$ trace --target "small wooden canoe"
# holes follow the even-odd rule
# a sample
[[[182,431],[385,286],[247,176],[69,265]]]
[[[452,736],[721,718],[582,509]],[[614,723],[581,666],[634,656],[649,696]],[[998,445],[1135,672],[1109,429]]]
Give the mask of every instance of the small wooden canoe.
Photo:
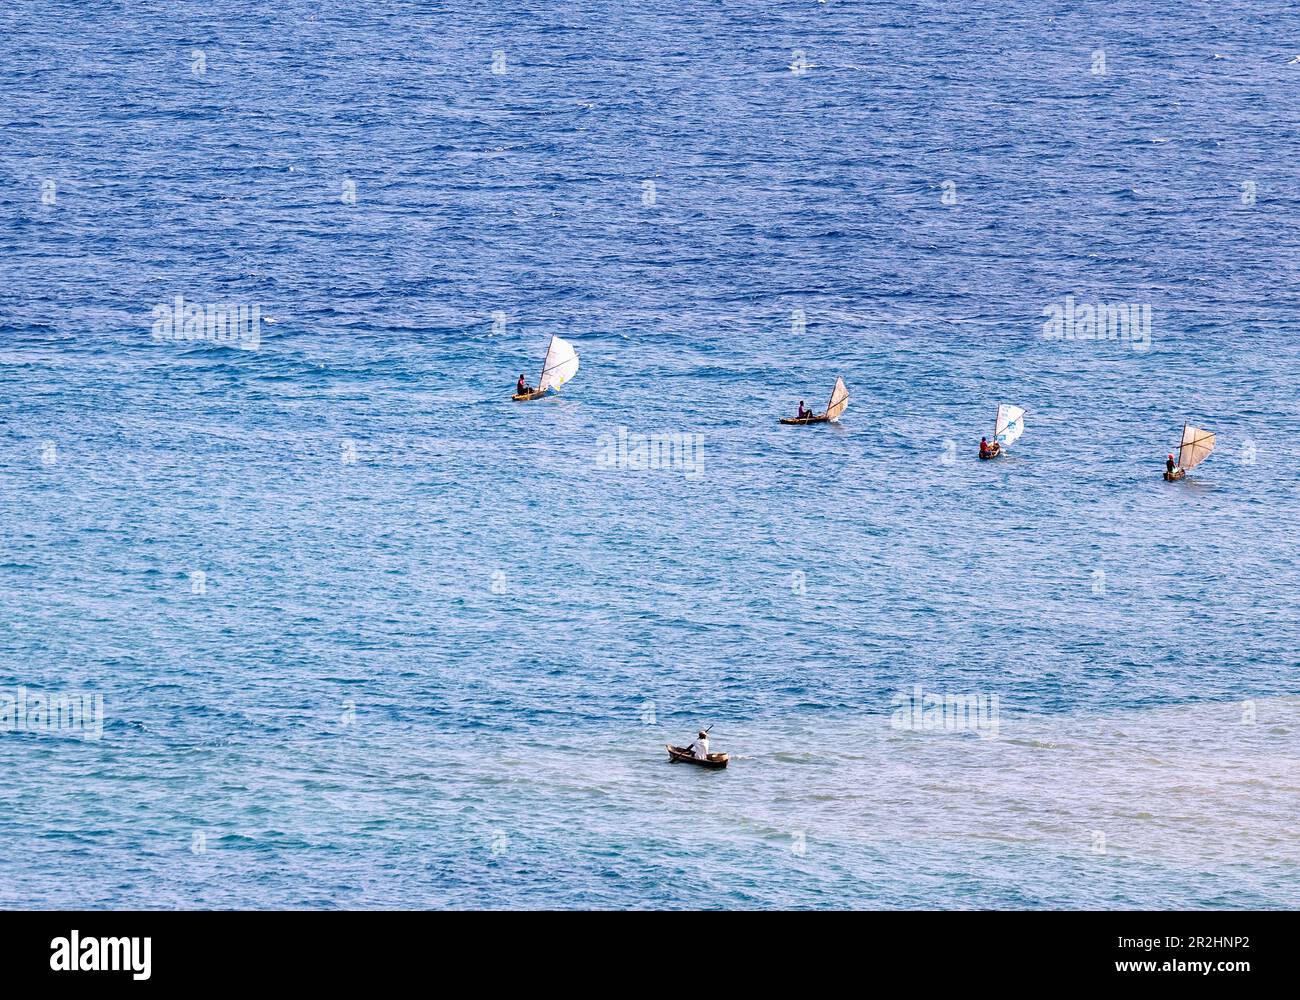
[[[666,745],[671,762],[685,762],[712,769],[720,769],[728,767],[729,755],[724,753],[709,754],[705,759],[696,758],[686,748],[670,745]]]
[[[550,390],[534,390],[528,393],[512,395],[512,401],[529,401],[542,398],[550,394]]]
[[[779,423],[787,425],[802,425],[822,423],[828,423],[830,418],[825,414],[802,418],[780,418]]]
[[[1165,481],[1177,481],[1186,477],[1186,470],[1179,468],[1172,473],[1167,471],[1162,474]]]
[[[995,443],[994,445],[987,454],[981,453],[979,455],[980,460],[987,460],[999,457],[1003,454],[1000,445]]]

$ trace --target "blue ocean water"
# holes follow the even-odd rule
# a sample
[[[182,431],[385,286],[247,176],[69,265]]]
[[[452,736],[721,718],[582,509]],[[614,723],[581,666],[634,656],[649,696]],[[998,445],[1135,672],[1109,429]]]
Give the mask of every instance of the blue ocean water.
[[[0,15],[0,261],[0,696],[88,692],[104,698],[101,738],[13,722],[0,733],[0,905],[44,907],[1282,907],[1300,904],[1297,505],[1300,13],[1258,5],[827,3],[401,4],[329,12],[314,4],[20,4]],[[153,309],[176,298],[260,307],[258,347],[154,338]],[[1044,310],[1069,298],[1150,308],[1149,342],[1047,338]],[[999,699],[996,733],[899,728],[896,695],[923,690]],[[701,435],[695,468],[608,468],[600,451],[618,431]],[[520,371],[535,379],[552,333],[574,342],[583,367],[558,398],[520,406],[507,399]],[[1181,485],[1158,476],[1185,420],[1217,433],[1217,451]],[[734,761],[723,773],[668,765],[662,747],[707,724]],[[1025,406],[1027,431],[1004,461],[974,460],[999,401]],[[854,396],[838,427],[780,427],[800,398],[822,407],[837,374]]]

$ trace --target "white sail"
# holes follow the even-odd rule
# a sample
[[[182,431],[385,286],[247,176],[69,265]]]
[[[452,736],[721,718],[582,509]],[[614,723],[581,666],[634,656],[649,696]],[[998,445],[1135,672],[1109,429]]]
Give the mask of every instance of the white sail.
[[[1214,433],[1185,424],[1179,449],[1179,455],[1178,466],[1185,470],[1190,470],[1208,457],[1215,447],[1215,437]]]
[[[837,378],[832,394],[828,403],[827,415],[829,422],[837,422],[847,406],[850,397],[842,378]]]
[[[1024,409],[1019,407],[1007,404],[1002,404],[998,407],[996,419],[994,439],[1005,447],[1016,441],[1024,431]]]
[[[557,336],[552,336],[538,385],[539,390],[558,389],[572,378],[579,368],[579,359],[574,347],[568,342]]]

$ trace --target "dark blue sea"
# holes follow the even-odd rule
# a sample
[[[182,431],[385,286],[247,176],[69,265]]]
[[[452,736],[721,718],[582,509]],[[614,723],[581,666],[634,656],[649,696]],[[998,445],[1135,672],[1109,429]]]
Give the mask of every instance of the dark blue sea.
[[[0,19],[0,907],[178,908],[1279,908],[1300,906],[1300,477],[1300,9],[1264,3],[982,2],[248,4],[208,1],[10,4]],[[511,402],[517,376],[536,381],[551,335],[573,343],[582,367],[554,398]],[[1180,483],[1160,478],[1186,424],[1215,434],[1215,450]],[[976,459],[1000,402],[1025,408],[1025,432],[1002,459]],[[726,771],[669,764],[665,749],[708,725]],[[783,427],[801,399],[821,410],[839,375],[853,397],[839,424]],[[206,318],[168,326],[178,297]]]

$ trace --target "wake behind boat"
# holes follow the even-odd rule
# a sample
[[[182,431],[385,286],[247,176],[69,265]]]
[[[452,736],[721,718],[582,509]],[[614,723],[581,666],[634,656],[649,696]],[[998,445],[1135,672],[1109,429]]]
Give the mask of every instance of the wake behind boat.
[[[1187,473],[1211,454],[1215,446],[1215,434],[1185,423],[1178,450],[1178,458],[1176,464],[1172,454],[1168,456],[1163,477],[1165,481],[1178,481],[1184,479]]]
[[[794,418],[781,418],[779,422],[786,425],[800,425],[837,422],[847,406],[850,397],[842,377],[837,377],[826,411],[820,414],[803,413],[802,400],[800,404],[801,414]]]
[[[521,374],[515,393],[512,397],[512,401],[531,401],[556,393],[562,385],[572,379],[579,367],[579,359],[573,345],[557,336],[552,336],[550,340],[537,387],[527,386]]]

